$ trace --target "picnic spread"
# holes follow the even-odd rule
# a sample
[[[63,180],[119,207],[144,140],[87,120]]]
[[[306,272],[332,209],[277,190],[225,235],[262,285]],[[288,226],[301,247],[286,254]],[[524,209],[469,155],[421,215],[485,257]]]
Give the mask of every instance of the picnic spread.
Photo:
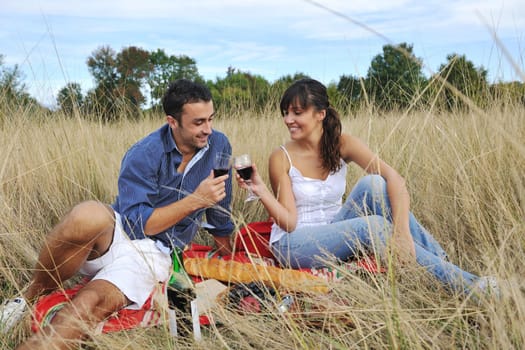
[[[279,267],[269,248],[268,243],[271,226],[271,221],[261,221],[247,224],[238,231],[234,240],[234,252],[227,256],[219,256],[210,246],[191,244],[183,251],[174,254],[173,273],[171,279],[160,285],[152,293],[140,310],[122,309],[99,324],[94,333],[104,333],[127,330],[139,327],[152,327],[168,321],[173,335],[177,334],[176,317],[182,313],[191,315],[194,337],[200,337],[200,327],[215,322],[210,311],[219,304],[245,312],[260,312],[268,305],[273,305],[281,312],[286,312],[294,302],[293,294],[298,293],[326,294],[343,275],[342,271],[380,273],[386,271],[377,265],[374,259],[367,258],[345,263],[338,268],[331,267],[302,269],[292,269]],[[70,289],[56,291],[40,298],[34,306],[31,328],[33,332],[37,332],[43,327],[50,323],[54,316],[89,280],[83,279]]]

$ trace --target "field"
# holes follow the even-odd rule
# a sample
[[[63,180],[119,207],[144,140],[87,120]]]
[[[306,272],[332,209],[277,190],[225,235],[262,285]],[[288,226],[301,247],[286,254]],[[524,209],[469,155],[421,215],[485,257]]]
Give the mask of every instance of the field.
[[[222,325],[204,330],[202,342],[197,343],[190,339],[172,339],[165,328],[143,329],[93,337],[85,342],[84,349],[375,349],[391,348],[400,349],[520,349],[525,347],[525,295],[520,289],[525,273],[525,112],[524,106],[495,105],[492,110],[460,113],[417,112],[382,115],[364,110],[355,114],[343,116],[344,130],[359,137],[406,178],[411,196],[411,207],[416,216],[445,247],[452,261],[467,270],[480,275],[493,275],[509,282],[503,290],[501,299],[484,299],[478,303],[468,297],[450,294],[420,268],[412,266],[383,275],[348,275],[327,295],[298,296],[304,303],[317,305],[321,312],[304,312],[291,319],[274,311],[258,314],[240,315],[227,308],[218,309]],[[27,283],[45,235],[74,204],[91,198],[111,204],[116,194],[116,183],[121,157],[130,145],[164,123],[163,115],[150,116],[140,121],[122,121],[111,124],[104,124],[77,118],[35,116],[25,110],[18,110],[0,123],[0,288],[0,299],[11,297],[21,291]],[[214,127],[225,132],[230,138],[235,153],[250,153],[262,174],[267,174],[267,155],[289,137],[277,110],[261,115],[249,112],[224,113],[216,118]],[[234,185],[233,215],[238,223],[266,219],[265,211],[259,203],[244,205],[245,192]],[[9,349],[29,335],[28,318],[14,332],[0,339],[0,348]],[[353,164],[348,177],[349,189],[363,173]]]

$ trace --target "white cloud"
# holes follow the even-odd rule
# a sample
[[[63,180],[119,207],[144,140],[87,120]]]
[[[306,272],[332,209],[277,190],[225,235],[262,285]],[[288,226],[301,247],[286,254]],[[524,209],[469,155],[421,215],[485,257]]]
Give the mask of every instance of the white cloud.
[[[223,56],[232,60],[240,62],[259,60],[265,61],[278,59],[282,57],[286,50],[284,47],[257,44],[257,42],[245,42],[223,41],[221,46],[221,50],[224,49],[222,53]]]
[[[169,54],[184,54],[196,59],[199,71],[207,77],[223,75],[229,65],[258,74],[269,75],[274,78],[297,71],[324,76],[329,80],[350,72],[365,74],[371,58],[381,52],[381,46],[388,43],[408,42],[413,44],[416,54],[429,61],[428,65],[434,69],[445,60],[445,54],[465,49],[467,56],[479,64],[489,65],[496,55],[491,53],[491,29],[516,47],[524,47],[525,9],[521,0],[424,0],[314,0],[209,0],[90,0],[3,0],[0,9],[0,35],[5,62],[9,64],[21,64],[26,70],[26,74],[38,87],[66,81],[90,81],[85,62],[90,54],[101,45],[109,45],[117,51],[125,46],[136,45],[148,50],[162,48]],[[514,48],[513,53],[523,58],[523,53]],[[480,15],[489,23],[489,29],[483,24]]]
[[[96,0],[92,1],[36,0],[19,1],[11,0],[4,1],[0,14],[24,15],[31,14],[39,18],[62,16],[79,18],[80,27],[89,33],[115,33],[133,29],[138,24],[152,19],[161,20],[171,20],[176,28],[184,27],[189,32],[195,30],[195,26],[213,29],[218,27],[225,28],[236,28],[242,32],[270,27],[273,31],[281,30],[302,37],[320,40],[335,40],[359,38],[376,36],[375,31],[387,37],[401,32],[420,31],[427,26],[431,28],[438,25],[444,30],[467,26],[472,29],[484,28],[478,12],[491,23],[495,21],[500,31],[511,29],[523,28],[525,17],[524,8],[518,0],[511,0],[504,2],[496,2],[489,0],[439,1],[431,0],[423,2],[414,0],[371,1],[367,0],[352,1],[342,0],[256,0],[227,0],[223,1],[209,0],[180,1],[162,0],[139,1],[135,0]],[[320,7],[326,7],[348,18],[342,18]],[[94,20],[96,25],[88,27],[84,24],[86,19]],[[362,23],[374,31],[368,31],[354,22]]]

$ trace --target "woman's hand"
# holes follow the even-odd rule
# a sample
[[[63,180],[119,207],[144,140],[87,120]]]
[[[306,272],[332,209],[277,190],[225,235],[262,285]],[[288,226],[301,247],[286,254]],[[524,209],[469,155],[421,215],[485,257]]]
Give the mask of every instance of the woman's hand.
[[[408,265],[416,261],[415,245],[411,235],[409,231],[394,231],[389,243],[390,251],[395,260],[401,265]]]
[[[250,188],[251,188],[252,192],[257,195],[259,196],[263,191],[267,189],[266,185],[260,176],[258,172],[257,168],[255,164],[252,164],[252,168],[253,170],[252,175],[250,179],[251,183],[249,184],[244,180],[240,177],[240,175],[236,172],[235,176],[238,184],[241,188],[246,190]]]

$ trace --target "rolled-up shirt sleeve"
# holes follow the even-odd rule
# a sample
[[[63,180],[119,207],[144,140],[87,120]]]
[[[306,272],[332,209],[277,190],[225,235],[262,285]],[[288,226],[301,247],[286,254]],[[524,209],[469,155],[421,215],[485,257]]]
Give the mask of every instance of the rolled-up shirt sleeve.
[[[118,185],[119,194],[117,200],[118,206],[118,210],[124,217],[130,230],[125,230],[132,233],[135,239],[144,238],[144,227],[147,221],[152,214],[154,209],[154,204],[152,200],[158,193],[158,164],[153,163],[160,157],[152,155],[147,147],[132,147],[127,153],[122,162]]]

